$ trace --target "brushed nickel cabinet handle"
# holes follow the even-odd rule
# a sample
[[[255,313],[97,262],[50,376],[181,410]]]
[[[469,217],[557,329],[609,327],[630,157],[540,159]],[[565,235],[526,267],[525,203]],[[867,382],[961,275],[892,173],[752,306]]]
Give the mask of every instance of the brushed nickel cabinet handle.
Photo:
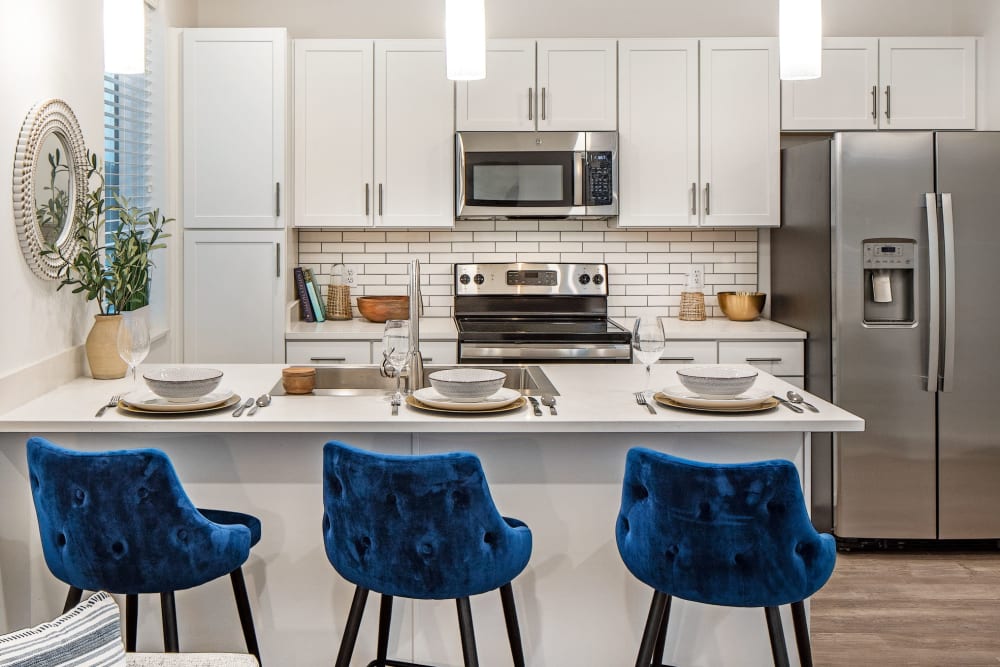
[[[280,183],[276,182],[275,187],[275,217],[280,217]]]
[[[370,213],[370,184],[365,182],[365,193],[364,197],[365,201],[365,216],[367,217]]]
[[[546,87],[541,87],[541,106],[540,117],[542,121],[546,120]]]
[[[704,188],[705,194],[704,207],[704,211],[706,216],[710,215],[710,183],[706,183]]]
[[[528,119],[533,121],[533,88],[529,86],[528,91]]]
[[[281,244],[279,241],[276,245],[276,277],[281,278]]]
[[[871,91],[872,105],[872,109],[871,114],[873,121],[873,123],[877,123],[877,85],[873,85]]]
[[[885,115],[887,120],[891,120],[891,86],[887,85],[886,88],[886,106]]]
[[[310,361],[315,363],[336,362],[342,363],[346,362],[346,357],[310,357]]]
[[[687,357],[662,357],[658,360],[661,362],[692,362],[696,360],[692,355]]]
[[[771,357],[767,358],[745,358],[746,363],[750,364],[757,363],[780,363],[783,359],[779,357]]]
[[[690,197],[691,203],[690,213],[692,216],[697,214],[697,184],[693,182],[691,185]]]
[[[379,183],[378,186],[378,215],[381,216],[383,215],[383,184]]]

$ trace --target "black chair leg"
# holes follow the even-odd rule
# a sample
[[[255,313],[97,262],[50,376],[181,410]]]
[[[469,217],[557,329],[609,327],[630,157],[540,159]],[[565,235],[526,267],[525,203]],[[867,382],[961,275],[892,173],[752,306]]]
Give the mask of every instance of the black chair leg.
[[[663,663],[663,658],[671,605],[672,597],[667,595],[662,618],[653,653],[652,664],[657,667],[661,667]]]
[[[63,611],[64,615],[74,607],[79,604],[82,598],[83,590],[70,585],[64,605]]]
[[[651,667],[656,640],[660,630],[665,609],[669,599],[668,595],[659,591],[654,591],[649,613],[645,627],[635,667]]]
[[[809,630],[803,601],[799,601],[791,604],[791,608],[797,648],[799,655],[801,667],[813,667]]]
[[[789,667],[789,660],[787,652],[779,609],[776,607],[766,607],[764,608],[775,667]]]
[[[137,643],[138,598],[138,594],[126,594],[125,618],[125,638],[126,652],[135,652]]]
[[[245,642],[248,652],[256,658],[259,664],[263,664],[261,660],[259,647],[256,635],[252,612],[244,577],[241,568],[237,568],[230,573],[234,596]]]
[[[511,584],[507,583],[499,588],[506,626],[512,655],[514,667],[525,667],[525,661],[522,643],[516,611],[515,603]]]
[[[175,604],[174,592],[160,592],[161,612],[164,642],[164,651],[167,653],[175,653],[179,652],[179,646]]]
[[[471,613],[471,605],[468,597],[456,599],[464,663],[465,667],[479,667],[478,659]]]
[[[344,633],[336,661],[335,667],[349,667],[353,653],[369,590],[357,585],[355,592]]]
[[[388,645],[392,611],[393,596],[381,594],[378,634],[377,657],[375,663],[377,667],[385,667],[387,658]]]

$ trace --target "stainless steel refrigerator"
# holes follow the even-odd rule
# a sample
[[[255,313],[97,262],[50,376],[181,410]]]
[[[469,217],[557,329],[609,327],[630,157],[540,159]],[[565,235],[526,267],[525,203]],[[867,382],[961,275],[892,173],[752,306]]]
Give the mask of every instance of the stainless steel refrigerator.
[[[813,511],[819,526],[832,514],[832,528],[837,537],[873,540],[1000,538],[1000,284],[1000,132],[850,132],[782,150],[782,226],[771,234],[772,318],[807,330],[807,389],[865,418],[866,431],[816,438],[813,453]]]

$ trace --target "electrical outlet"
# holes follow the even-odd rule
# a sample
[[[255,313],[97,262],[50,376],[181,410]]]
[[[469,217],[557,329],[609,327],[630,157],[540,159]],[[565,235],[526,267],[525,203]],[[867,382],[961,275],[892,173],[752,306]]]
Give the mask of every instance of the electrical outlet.
[[[355,267],[351,266],[346,266],[344,273],[344,284],[348,286],[354,286],[357,284]]]

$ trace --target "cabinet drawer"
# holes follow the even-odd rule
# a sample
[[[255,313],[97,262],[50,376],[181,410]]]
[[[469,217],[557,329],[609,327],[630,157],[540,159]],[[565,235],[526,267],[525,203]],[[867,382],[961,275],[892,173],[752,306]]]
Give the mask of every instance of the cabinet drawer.
[[[668,340],[658,363],[669,364],[711,364],[717,362],[717,341],[674,341]]]
[[[286,363],[313,365],[318,364],[371,364],[371,344],[367,341],[332,341],[286,341]]]
[[[425,341],[420,344],[424,364],[453,364],[457,363],[457,342],[451,341]]]
[[[719,363],[748,363],[774,375],[781,376],[795,376],[804,374],[803,344],[799,341],[771,341],[737,342],[719,341]]]

